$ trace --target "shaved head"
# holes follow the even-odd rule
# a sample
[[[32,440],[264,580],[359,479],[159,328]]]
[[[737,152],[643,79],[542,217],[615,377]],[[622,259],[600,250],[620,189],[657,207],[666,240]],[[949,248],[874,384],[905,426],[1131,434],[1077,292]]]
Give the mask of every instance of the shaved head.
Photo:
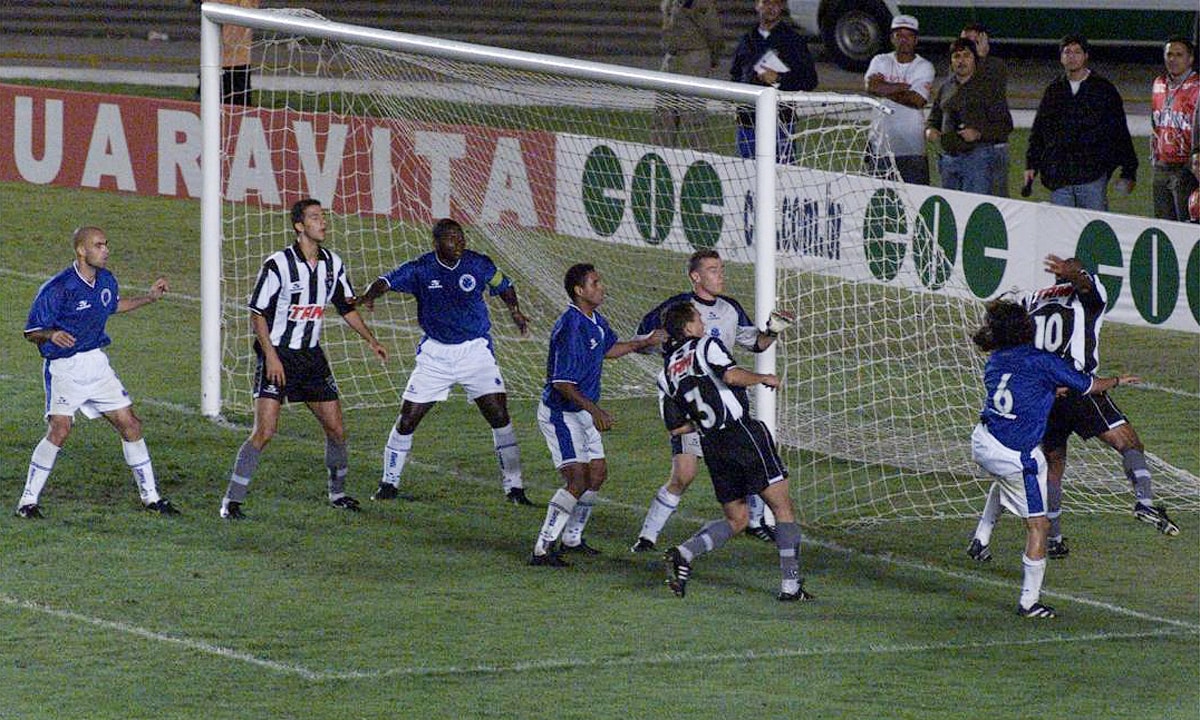
[[[73,246],[76,251],[79,251],[89,239],[97,235],[101,236],[105,235],[102,230],[93,226],[83,226],[76,229],[72,236]]]

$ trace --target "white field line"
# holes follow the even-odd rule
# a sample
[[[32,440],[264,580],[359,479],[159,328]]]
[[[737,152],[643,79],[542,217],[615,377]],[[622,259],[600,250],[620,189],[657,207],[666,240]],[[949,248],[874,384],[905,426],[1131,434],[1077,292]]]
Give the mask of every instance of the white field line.
[[[0,593],[0,603],[19,609],[39,612],[56,618],[178,646],[189,650],[243,662],[280,674],[295,676],[311,681],[337,681],[402,677],[421,677],[517,674],[533,671],[619,668],[640,666],[691,665],[797,658],[924,653],[1072,643],[1100,642],[1163,637],[1179,634],[1177,630],[1167,628],[1137,632],[1110,633],[1098,632],[1073,635],[1055,634],[1032,638],[959,643],[879,644],[793,648],[723,653],[660,653],[634,657],[606,658],[577,658],[496,664],[397,667],[384,670],[315,670],[299,665],[274,661],[216,645],[148,630],[131,624],[101,619]]]

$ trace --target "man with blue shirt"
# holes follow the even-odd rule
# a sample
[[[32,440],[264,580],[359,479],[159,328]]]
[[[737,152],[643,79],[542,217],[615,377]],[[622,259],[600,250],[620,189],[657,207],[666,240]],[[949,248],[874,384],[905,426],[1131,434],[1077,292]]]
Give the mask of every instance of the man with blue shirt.
[[[157,278],[147,295],[135,298],[121,298],[116,278],[106,267],[110,252],[106,233],[95,227],[80,227],[73,233],[74,263],[50,279],[39,289],[29,313],[23,336],[37,345],[44,360],[45,414],[49,430],[34,450],[16,515],[28,519],[43,517],[38,500],[60,450],[71,432],[76,411],[92,420],[103,415],[121,435],[124,457],[132,472],[144,509],[164,515],[178,515],[177,509],[158,493],[154,471],[138,418],[132,410],[130,396],[109,364],[104,348],[112,342],[105,332],[106,321],[112,314],[128,312],[160,299],[170,289],[165,278]]]
[[[985,400],[979,423],[972,432],[972,453],[974,461],[997,479],[993,485],[1005,507],[1026,521],[1027,537],[1023,561],[1023,583],[1017,610],[1019,616],[1033,618],[1054,618],[1054,609],[1039,602],[1045,570],[1049,521],[1047,517],[1047,462],[1040,445],[1057,389],[1063,386],[1080,393],[1098,395],[1119,385],[1140,381],[1134,376],[1100,378],[1079,371],[1062,358],[1034,347],[1035,324],[1020,304],[1001,299],[988,304],[985,325],[973,335],[973,341],[980,349],[991,353],[984,369]]]
[[[519,448],[507,407],[505,385],[494,356],[488,307],[483,292],[502,298],[522,336],[528,335],[528,320],[520,308],[515,287],[487,255],[468,250],[462,226],[452,219],[440,219],[432,229],[434,250],[398,267],[374,281],[357,303],[370,306],[374,299],[389,291],[409,293],[417,299],[418,321],[424,335],[418,347],[415,366],[407,384],[399,417],[385,445],[383,476],[372,500],[396,499],[401,473],[412,447],[413,435],[424,416],[436,403],[446,399],[453,384],[463,385],[469,399],[475,402],[492,429],[494,445],[503,476],[503,487],[508,501],[520,505],[532,505],[523,488]]]
[[[569,267],[564,279],[564,287],[572,303],[557,321],[551,333],[545,386],[538,409],[538,421],[554,462],[565,482],[565,487],[557,490],[551,499],[529,563],[536,566],[560,567],[568,564],[551,548],[562,535],[562,550],[594,554],[599,552],[583,542],[582,534],[591,513],[598,491],[606,479],[606,461],[600,433],[613,428],[616,419],[598,404],[601,392],[602,362],[661,343],[665,333],[661,329],[622,343],[598,309],[606,296],[604,283],[594,265],[583,263]]]

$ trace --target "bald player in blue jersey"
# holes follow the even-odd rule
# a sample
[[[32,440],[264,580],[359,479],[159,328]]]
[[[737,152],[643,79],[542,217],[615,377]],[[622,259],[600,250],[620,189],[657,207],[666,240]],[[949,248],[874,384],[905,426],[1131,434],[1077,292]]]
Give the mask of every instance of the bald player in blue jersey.
[[[503,477],[503,489],[508,501],[520,505],[533,505],[524,492],[519,449],[507,407],[505,385],[494,355],[489,312],[483,293],[499,296],[508,308],[512,320],[522,335],[528,336],[528,320],[520,308],[515,287],[487,255],[468,250],[462,226],[452,219],[440,219],[431,230],[434,250],[398,267],[374,281],[357,302],[370,307],[374,300],[390,291],[409,293],[417,299],[419,325],[425,333],[418,347],[415,367],[404,390],[401,411],[385,445],[383,474],[373,500],[388,500],[398,498],[400,477],[413,443],[413,434],[427,412],[438,402],[446,399],[455,383],[462,386],[492,428],[495,449]]]
[[[120,433],[124,457],[132,472],[144,509],[164,515],[179,514],[169,501],[159,495],[152,463],[142,432],[140,419],[134,414],[128,393],[111,367],[103,348],[112,343],[104,328],[110,315],[128,312],[160,299],[170,289],[165,278],[156,279],[147,295],[134,298],[121,297],[115,276],[106,268],[110,250],[106,234],[97,227],[79,227],[73,234],[75,262],[42,285],[33,302],[24,332],[25,339],[36,344],[44,360],[45,415],[48,425],[47,433],[34,450],[16,515],[28,519],[43,517],[38,500],[59,452],[71,432],[76,411],[91,419],[103,416]]]
[[[985,399],[979,422],[971,435],[973,460],[997,479],[993,485],[1005,507],[1026,522],[1027,536],[1023,562],[1023,583],[1017,610],[1019,616],[1033,618],[1055,618],[1054,609],[1039,602],[1045,570],[1049,522],[1047,514],[1047,463],[1040,444],[1046,429],[1047,420],[1059,386],[1084,394],[1100,394],[1119,385],[1140,381],[1134,376],[1099,378],[1080,371],[1063,358],[1033,347],[1034,323],[1020,304],[1001,299],[988,303],[985,324],[972,337],[979,349],[990,352],[984,371]]]
[[[606,479],[607,469],[601,433],[610,430],[615,424],[614,416],[600,406],[602,361],[661,344],[666,332],[659,328],[648,335],[621,342],[598,308],[605,299],[606,289],[599,273],[592,264],[580,263],[569,268],[564,278],[564,288],[572,302],[557,321],[551,333],[545,385],[538,409],[538,422],[554,462],[565,483],[551,498],[529,562],[536,566],[560,567],[568,565],[552,547],[562,536],[561,550],[593,555],[599,552],[585,543],[582,536],[598,492]]]

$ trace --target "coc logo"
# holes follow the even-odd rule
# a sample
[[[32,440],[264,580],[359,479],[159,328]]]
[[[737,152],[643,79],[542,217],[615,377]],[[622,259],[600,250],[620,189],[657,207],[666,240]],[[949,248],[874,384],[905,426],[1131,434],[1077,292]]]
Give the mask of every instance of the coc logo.
[[[638,234],[647,244],[656,245],[663,243],[677,222],[688,243],[696,249],[714,248],[720,239],[724,222],[724,195],[720,176],[710,163],[699,159],[688,166],[679,185],[677,203],[676,184],[669,162],[652,151],[642,156],[635,165],[628,187],[622,161],[611,147],[600,145],[592,149],[584,164],[582,176],[582,197],[584,210],[590,227],[600,237],[611,237],[619,230],[628,207]]]

